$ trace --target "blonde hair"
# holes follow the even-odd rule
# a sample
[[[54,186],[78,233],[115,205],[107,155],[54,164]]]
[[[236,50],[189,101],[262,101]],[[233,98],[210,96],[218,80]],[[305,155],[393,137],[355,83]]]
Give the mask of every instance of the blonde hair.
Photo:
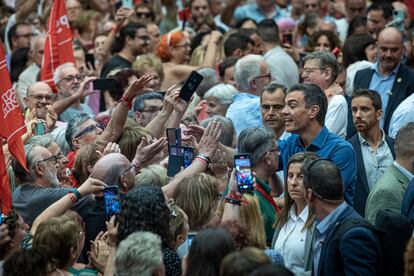
[[[140,143],[143,137],[151,136],[151,133],[147,130],[138,126],[136,122],[129,118],[128,118],[125,124],[124,129],[120,137],[117,142],[120,148],[122,154],[131,162],[135,156],[137,147]]]
[[[243,200],[247,201],[247,203],[241,205],[240,212],[240,219],[241,223],[245,225],[249,232],[250,245],[262,249],[266,249],[266,237],[265,232],[264,223],[258,200],[254,195],[247,194],[243,194]]]
[[[162,63],[160,59],[156,56],[153,54],[145,54],[143,55],[139,55],[132,65],[132,69],[136,71],[140,74],[142,75],[148,70],[152,69],[157,72],[160,78],[161,83],[162,82],[164,78],[164,73]]]
[[[189,224],[191,230],[200,230],[210,222],[215,215],[217,205],[219,196],[219,190],[215,178],[205,173],[202,173],[185,179],[176,187],[173,196],[176,204],[182,208],[187,215]]]
[[[171,216],[170,223],[170,228],[173,238],[173,242],[175,247],[177,245],[175,244],[177,236],[181,234],[184,230],[186,219],[186,215],[184,211],[178,206],[175,204],[171,204],[170,207],[171,210],[173,215]]]
[[[141,169],[141,170],[139,174],[135,177],[135,185],[153,184],[158,186],[161,187],[165,186],[168,182],[167,170],[162,166],[157,164],[153,164]]]
[[[76,214],[72,214],[75,212],[70,211],[61,216],[51,218],[41,223],[37,229],[33,239],[33,248],[43,248],[48,251],[53,258],[58,268],[63,268],[68,265],[68,263],[71,257],[71,249],[78,250],[80,238],[80,236],[82,229],[77,220]]]

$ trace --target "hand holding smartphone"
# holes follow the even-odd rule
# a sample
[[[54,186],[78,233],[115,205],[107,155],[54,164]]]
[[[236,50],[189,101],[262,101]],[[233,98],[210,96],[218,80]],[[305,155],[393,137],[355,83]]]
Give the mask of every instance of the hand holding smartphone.
[[[185,82],[180,91],[179,97],[183,99],[184,101],[189,102],[192,96],[195,92],[201,83],[204,77],[200,74],[195,71],[192,71],[190,75]]]
[[[254,187],[253,174],[252,175],[250,156],[249,154],[238,154],[240,155],[235,155],[234,160],[236,176],[236,181],[238,185],[238,188],[239,192],[244,193],[250,193],[254,191]]]
[[[104,189],[104,197],[106,209],[106,213],[108,217],[109,218],[120,213],[120,203],[118,186],[109,186]]]

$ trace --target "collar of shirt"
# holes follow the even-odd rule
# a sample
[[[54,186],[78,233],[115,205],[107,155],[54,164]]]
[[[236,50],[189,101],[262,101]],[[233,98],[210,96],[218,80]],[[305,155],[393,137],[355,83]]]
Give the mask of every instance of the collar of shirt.
[[[300,138],[300,142],[304,149],[307,150],[313,146],[319,149],[323,148],[325,144],[329,134],[329,130],[324,126],[315,138],[312,140],[311,144],[307,147],[305,147]]]
[[[302,220],[300,221],[306,222],[306,221],[308,217],[309,210],[307,204],[305,207],[299,215],[296,215],[296,209],[295,204],[292,204],[292,205],[289,211],[289,218],[290,218],[295,221]]]
[[[273,19],[281,17],[283,14],[281,12],[280,8],[275,3],[275,9],[271,17],[269,17]],[[256,3],[256,11],[261,14],[266,18],[270,18],[263,12],[263,9],[262,11]]]
[[[233,102],[238,101],[239,101],[247,99],[251,99],[260,98],[259,96],[248,93],[240,92],[236,93],[233,97]]]
[[[346,208],[347,204],[344,200],[344,202],[340,204],[337,208],[321,221],[317,222],[316,227],[317,233],[321,236],[327,234],[329,229],[334,225],[338,218],[341,214]]]
[[[380,73],[379,66],[379,61],[378,61],[374,63],[371,67],[377,75],[381,77],[382,78],[389,78],[396,75],[399,69],[401,63],[400,63],[393,69],[392,74],[389,74],[391,75],[385,77]]]
[[[356,132],[358,133],[358,137],[360,141],[361,146],[371,147],[370,145],[367,141],[360,133],[361,132]],[[379,147],[385,143],[386,143],[385,134],[383,130],[384,129],[380,129],[382,136],[382,138],[378,146]]]
[[[260,185],[263,190],[268,194],[270,194],[271,190],[272,190],[270,186],[267,183],[256,176],[255,179],[256,177],[256,183]]]
[[[400,170],[403,175],[407,177],[410,182],[411,180],[414,176],[411,172],[406,169],[395,161],[393,163],[394,167],[395,166]]]

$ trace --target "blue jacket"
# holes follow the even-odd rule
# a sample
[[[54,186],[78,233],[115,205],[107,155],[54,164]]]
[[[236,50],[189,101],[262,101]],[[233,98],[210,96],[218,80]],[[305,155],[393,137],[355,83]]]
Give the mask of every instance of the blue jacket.
[[[345,275],[362,275],[366,276],[373,275],[378,275],[381,264],[381,246],[378,238],[372,230],[365,227],[355,227],[347,231],[343,236],[342,240],[339,242],[339,248],[336,246],[338,243],[336,242],[339,225],[351,219],[363,219],[352,207],[348,206],[339,216],[334,227],[328,235],[322,247],[317,276]]]
[[[407,217],[412,221],[414,221],[414,179],[412,179],[409,183],[406,192],[405,192],[402,204],[401,213]]]

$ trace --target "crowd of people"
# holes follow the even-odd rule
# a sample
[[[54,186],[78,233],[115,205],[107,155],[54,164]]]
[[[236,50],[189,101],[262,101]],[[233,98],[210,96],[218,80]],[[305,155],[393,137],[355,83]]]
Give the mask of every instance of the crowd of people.
[[[64,0],[73,43],[74,63],[61,63],[53,72],[53,87],[41,80],[51,7],[58,0],[0,0],[0,38],[6,49],[6,63],[27,131],[22,136],[26,161],[26,168],[9,152],[7,141],[3,140],[4,164],[12,193],[12,209],[0,214],[0,275],[186,275],[227,276],[242,275],[414,275],[414,243],[412,223],[414,219],[414,21],[414,1],[358,0],[189,0],[143,0],[134,1],[86,0]],[[193,70],[204,78],[189,101],[182,99],[181,88]],[[239,156],[246,158],[241,176],[248,175],[242,184],[237,176],[235,160]],[[184,150],[186,163],[181,165],[177,148]],[[166,130],[173,128],[176,138],[169,137]],[[253,191],[243,191],[253,179]],[[2,193],[0,203],[7,201]]]

